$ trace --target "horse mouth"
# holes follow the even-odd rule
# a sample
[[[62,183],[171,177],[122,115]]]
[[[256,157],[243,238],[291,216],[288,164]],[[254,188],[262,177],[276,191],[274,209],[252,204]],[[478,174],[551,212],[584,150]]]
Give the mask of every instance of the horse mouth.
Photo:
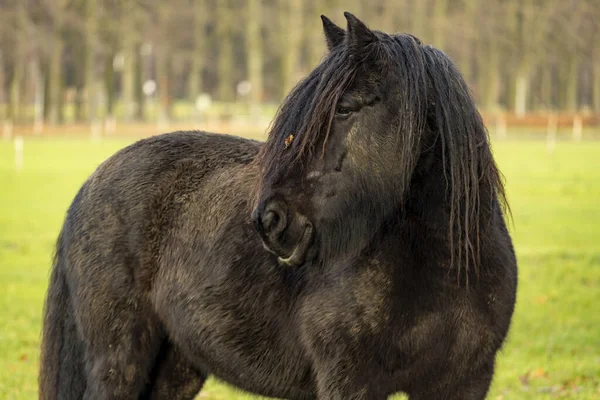
[[[313,227],[310,222],[305,225],[303,233],[298,242],[293,249],[290,255],[286,257],[279,256],[278,259],[279,263],[284,265],[293,267],[297,267],[303,264],[306,260],[306,256],[311,245],[313,240]]]

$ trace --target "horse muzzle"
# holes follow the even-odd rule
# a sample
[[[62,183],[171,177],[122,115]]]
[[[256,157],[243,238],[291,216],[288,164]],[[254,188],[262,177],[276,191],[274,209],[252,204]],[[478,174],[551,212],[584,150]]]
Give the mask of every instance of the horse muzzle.
[[[293,210],[282,200],[272,200],[261,203],[254,211],[252,217],[254,225],[262,240],[266,250],[276,255],[280,264],[295,267],[302,265],[307,261],[308,255],[314,240],[314,228],[312,223],[303,215]]]

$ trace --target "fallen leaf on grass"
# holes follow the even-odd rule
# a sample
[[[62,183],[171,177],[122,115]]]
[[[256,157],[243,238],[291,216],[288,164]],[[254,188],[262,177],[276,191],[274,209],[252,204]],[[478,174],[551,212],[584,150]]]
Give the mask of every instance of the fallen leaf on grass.
[[[548,378],[549,374],[549,373],[542,368],[538,368],[532,371],[528,371],[523,375],[519,376],[520,381],[523,386],[528,386],[531,380],[543,378]]]
[[[585,383],[591,379],[589,376],[583,375],[581,376],[575,376],[568,379],[563,380],[561,383],[563,387],[571,389],[575,389],[579,388],[580,385]]]
[[[542,368],[538,368],[532,372],[531,375],[532,378],[544,378],[548,377],[548,372],[546,371]]]
[[[524,386],[528,386],[529,384],[530,377],[530,373],[528,370],[528,372],[521,376],[519,376],[519,379],[522,385]]]

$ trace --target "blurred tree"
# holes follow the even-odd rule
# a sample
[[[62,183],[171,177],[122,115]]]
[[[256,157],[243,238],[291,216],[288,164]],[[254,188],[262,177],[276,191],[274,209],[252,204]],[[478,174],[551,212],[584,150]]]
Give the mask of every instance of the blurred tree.
[[[592,71],[593,79],[592,77],[593,87],[593,103],[595,111],[600,115],[600,23],[597,22],[600,21],[600,13],[596,13],[596,25],[594,31],[593,39],[594,46],[593,50],[592,67]]]
[[[234,65],[233,43],[234,37],[234,14],[233,14],[235,3],[240,0],[218,0],[216,10],[216,27],[218,42],[218,52],[219,56],[218,67],[218,97],[220,101],[228,102],[234,100],[234,90],[235,84],[233,81],[234,73],[233,69]]]
[[[327,9],[327,3],[319,0],[310,0],[305,8],[305,21],[304,40],[303,47],[307,49],[306,66],[307,69],[311,69],[318,65],[325,51],[325,42],[321,29],[322,23],[320,17],[321,14],[330,14]]]
[[[119,4],[118,0],[98,0],[98,35],[99,47],[98,49],[99,57],[102,61],[99,69],[102,71],[103,78],[102,93],[105,100],[105,104],[104,115],[107,120],[115,120],[116,116],[117,84],[117,77],[115,71],[117,65],[120,42],[119,37],[120,31]]]
[[[416,1],[412,2],[412,24],[410,27],[410,32],[420,38],[421,41],[425,42],[429,42],[430,39],[428,34],[428,30],[426,27],[427,24],[426,21],[428,0],[423,0],[421,1]]]
[[[206,52],[207,42],[207,32],[206,25],[208,14],[206,0],[191,0],[191,11],[193,17],[191,29],[193,33],[192,40],[191,63],[188,84],[188,98],[194,102],[198,96],[203,90],[203,74],[206,62],[207,50]]]
[[[425,44],[432,44],[448,53],[458,64],[481,107],[488,110],[510,110],[520,115],[536,109],[555,109],[575,111],[591,107],[600,114],[600,0],[373,0],[368,3],[356,0],[156,0],[2,0],[0,4],[0,100],[5,118],[30,121],[43,110],[43,116],[50,123],[60,122],[63,116],[90,121],[104,116],[126,120],[142,119],[152,114],[171,119],[174,101],[195,101],[201,92],[208,92],[219,102],[230,103],[236,100],[235,87],[244,78],[251,82],[250,103],[279,102],[298,80],[317,64],[325,51],[319,16],[325,14],[344,27],[343,11],[351,11],[373,28],[384,31],[414,33]],[[156,90],[143,94],[144,82],[156,82]],[[156,108],[145,106],[156,96]]]
[[[97,45],[98,37],[97,38],[98,22],[97,17],[98,9],[97,4],[99,0],[83,0],[84,8],[84,35],[85,39],[84,52],[84,56],[82,69],[84,70],[83,77],[83,85],[82,89],[85,94],[85,118],[91,121],[97,117],[98,97],[96,79],[96,67]]]
[[[5,107],[1,106],[6,103],[5,86],[5,65],[3,49],[5,48],[0,46],[0,118],[6,118]]]
[[[45,76],[46,82],[44,115],[49,124],[56,124],[64,121],[64,88],[63,84],[64,80],[63,68],[64,44],[63,37],[65,20],[67,17],[66,0],[49,0],[41,3],[41,8],[40,12],[43,23],[42,29],[47,39],[46,56],[46,71]]]
[[[136,18],[139,6],[137,0],[121,0],[119,4],[120,15],[119,16],[120,51],[117,63],[121,71],[121,95],[123,110],[123,120],[128,121],[133,120],[135,112],[135,72],[136,44],[137,40],[136,33]]]
[[[260,0],[247,0],[246,29],[246,45],[248,78],[251,85],[251,102],[255,104],[262,102],[263,86],[263,61],[264,55],[261,34],[262,20],[261,5]]]
[[[171,93],[172,83],[170,79],[173,53],[172,44],[173,37],[170,33],[172,18],[172,14],[174,11],[173,4],[157,1],[154,5],[151,19],[153,23],[154,34],[153,40],[155,44],[155,72],[157,88],[158,102],[158,112],[157,116],[160,121],[164,122],[172,117],[171,112]]]
[[[480,7],[478,16],[481,20],[481,41],[480,52],[477,58],[479,82],[478,86],[481,104],[488,110],[496,110],[498,107],[500,92],[500,74],[501,66],[500,61],[503,44],[501,39],[503,25],[497,21],[501,21],[503,11],[497,2],[492,2],[484,7]]]
[[[585,64],[587,60],[589,67],[591,88],[589,101],[596,113],[600,114],[600,2],[596,0],[589,0],[585,2],[584,25],[584,30],[577,37],[582,44],[582,47],[586,49],[585,54],[585,61],[581,61]]]
[[[4,12],[0,14],[3,20],[1,26],[2,31],[6,47],[3,47],[6,53],[8,94],[7,117],[10,121],[18,121],[21,116],[21,95],[24,76],[25,59],[28,52],[28,43],[29,43],[31,23],[24,3],[16,0],[13,0],[3,5]]]
[[[278,5],[279,9],[280,17],[279,31],[278,35],[281,40],[281,47],[283,52],[281,58],[281,73],[282,81],[281,88],[283,97],[288,93],[298,80],[296,74],[299,70],[300,55],[303,26],[303,0],[280,0]]]
[[[432,44],[438,48],[442,50],[444,49],[445,29],[445,25],[448,19],[447,13],[448,9],[448,0],[435,0],[434,3],[433,16],[432,20],[433,24],[433,33]]]

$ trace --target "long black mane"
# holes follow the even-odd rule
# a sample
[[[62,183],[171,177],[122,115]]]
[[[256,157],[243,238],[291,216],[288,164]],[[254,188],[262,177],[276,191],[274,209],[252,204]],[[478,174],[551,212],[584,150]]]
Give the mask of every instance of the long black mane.
[[[272,125],[268,139],[257,160],[261,168],[263,181],[273,183],[289,176],[290,171],[301,171],[311,157],[322,156],[330,130],[338,100],[351,85],[367,63],[379,67],[382,76],[394,76],[394,84],[403,90],[398,105],[398,118],[390,122],[396,125],[398,150],[403,161],[398,167],[402,171],[401,197],[406,199],[415,168],[422,154],[431,148],[424,148],[424,135],[433,135],[434,146],[441,146],[444,179],[449,211],[448,238],[452,256],[450,265],[456,268],[459,278],[463,267],[467,273],[472,266],[478,272],[481,229],[491,217],[492,202],[497,198],[503,206],[507,204],[502,180],[492,156],[487,132],[470,92],[459,71],[447,55],[431,46],[424,46],[412,35],[402,34],[388,35],[374,30],[378,39],[357,55],[347,43],[336,47],[310,75],[296,86],[282,104]]]
[[[467,283],[470,265],[478,272],[480,259],[480,241],[481,229],[489,225],[494,201],[498,201],[503,209],[510,212],[507,201],[502,176],[496,165],[491,152],[488,133],[468,88],[459,71],[446,54],[430,46],[423,48],[426,70],[431,85],[433,105],[430,110],[433,114],[434,126],[441,144],[444,167],[444,173],[450,206],[449,237],[451,249],[456,249],[452,253],[452,265],[457,265],[460,278],[461,266],[465,267]]]

